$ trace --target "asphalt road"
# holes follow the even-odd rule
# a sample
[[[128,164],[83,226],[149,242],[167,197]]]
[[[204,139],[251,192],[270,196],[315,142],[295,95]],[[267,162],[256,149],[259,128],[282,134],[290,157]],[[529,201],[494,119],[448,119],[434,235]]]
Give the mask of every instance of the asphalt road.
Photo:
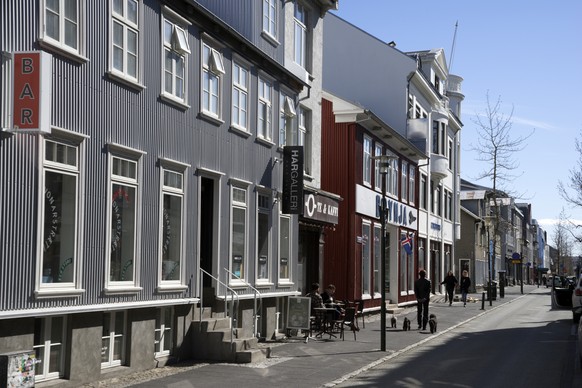
[[[546,387],[559,388],[582,387],[582,373],[576,357],[576,334],[569,309],[552,309],[548,289],[541,288],[510,303],[503,305],[489,313],[467,322],[428,342],[343,382],[339,387],[473,387],[477,388],[500,387]],[[433,306],[431,311],[441,316],[454,312],[445,305]]]

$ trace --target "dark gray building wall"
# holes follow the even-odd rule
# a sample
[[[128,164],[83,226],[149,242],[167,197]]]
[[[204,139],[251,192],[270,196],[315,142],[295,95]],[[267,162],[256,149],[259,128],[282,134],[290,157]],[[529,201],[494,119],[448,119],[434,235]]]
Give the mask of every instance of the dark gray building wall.
[[[70,337],[66,343],[70,347],[70,351],[66,352],[68,358],[71,358],[66,363],[69,367],[69,371],[68,375],[72,377],[70,382],[94,381],[99,379],[101,375],[101,353],[103,329],[102,326],[102,313],[91,313],[89,314],[73,314],[70,318],[70,327],[71,325]]]

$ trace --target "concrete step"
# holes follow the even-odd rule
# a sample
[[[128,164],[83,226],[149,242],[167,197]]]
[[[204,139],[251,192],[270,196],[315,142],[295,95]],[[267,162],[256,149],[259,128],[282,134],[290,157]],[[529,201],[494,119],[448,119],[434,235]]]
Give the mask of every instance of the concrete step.
[[[271,348],[262,348],[260,349],[253,349],[241,351],[236,351],[236,363],[254,363],[261,362],[265,360],[270,357]]]
[[[388,314],[397,315],[401,313],[404,309],[399,307],[395,304],[391,304],[387,306],[386,311]]]

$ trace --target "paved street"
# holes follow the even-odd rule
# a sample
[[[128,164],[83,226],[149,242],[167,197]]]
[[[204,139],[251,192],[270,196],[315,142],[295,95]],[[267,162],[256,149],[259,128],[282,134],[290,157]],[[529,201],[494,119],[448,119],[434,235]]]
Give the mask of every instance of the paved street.
[[[154,387],[202,387],[219,386],[254,387],[265,384],[281,387],[330,387],[342,384],[349,386],[349,380],[420,346],[434,341],[460,325],[471,321],[486,314],[494,313],[502,304],[510,303],[522,297],[519,287],[506,287],[505,298],[492,301],[492,307],[487,300],[483,311],[481,302],[469,303],[465,309],[461,302],[455,302],[449,307],[442,296],[433,296],[430,310],[438,316],[439,331],[432,336],[428,331],[416,331],[416,308],[407,308],[398,317],[398,325],[396,329],[388,328],[386,352],[380,352],[380,320],[377,314],[366,318],[365,329],[360,322],[360,329],[355,342],[351,332],[347,333],[345,340],[309,340],[307,344],[300,338],[292,338],[284,342],[273,343],[272,356],[265,362],[253,365],[199,363],[195,364],[182,364],[177,367],[168,367],[136,374],[129,378],[114,380],[96,386],[120,387],[125,386]],[[532,293],[546,299],[549,307],[549,289],[532,286],[524,286],[524,294]],[[412,332],[402,332],[402,320],[405,315],[412,321]],[[560,312],[560,317],[569,316],[569,311],[555,310]],[[482,294],[471,294],[474,299],[480,298]],[[386,323],[390,327],[390,319]]]

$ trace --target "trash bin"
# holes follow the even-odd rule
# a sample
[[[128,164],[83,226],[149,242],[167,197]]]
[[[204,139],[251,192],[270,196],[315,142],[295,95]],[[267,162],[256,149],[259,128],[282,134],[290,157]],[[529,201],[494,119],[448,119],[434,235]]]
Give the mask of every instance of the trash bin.
[[[497,294],[497,283],[496,281],[492,281],[487,284],[487,294],[488,300],[496,300]]]

